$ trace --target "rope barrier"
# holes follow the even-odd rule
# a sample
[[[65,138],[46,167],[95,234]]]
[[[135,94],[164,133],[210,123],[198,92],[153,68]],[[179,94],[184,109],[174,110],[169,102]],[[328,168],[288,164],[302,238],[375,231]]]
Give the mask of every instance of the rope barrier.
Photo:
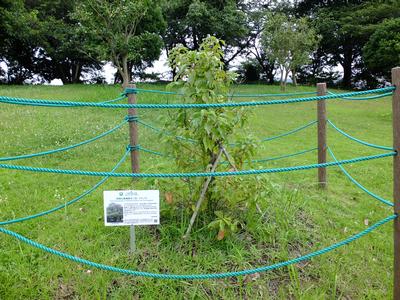
[[[54,212],[67,207],[68,206],[80,200],[93,192],[99,187],[108,179],[110,178],[110,176],[106,176],[103,178],[93,186],[78,196],[71,200],[61,205],[55,207],[51,209],[35,214],[24,217],[14,219],[5,221],[0,221],[0,225],[7,225],[11,224],[25,221],[37,218]],[[116,165],[112,168],[111,173],[115,172],[120,165],[125,161],[129,153],[128,149],[123,156]]]
[[[111,103],[116,102],[121,100],[126,99],[126,95],[122,94],[121,95],[121,96],[114,99],[109,100],[105,101],[101,101],[100,103]]]
[[[397,155],[397,152],[390,152],[381,154],[366,156],[334,162],[329,162],[317,164],[303,165],[291,167],[274,168],[270,169],[247,170],[226,172],[214,172],[170,173],[120,173],[102,172],[78,170],[43,168],[16,165],[0,164],[0,169],[21,170],[35,172],[76,175],[93,176],[131,177],[140,178],[176,178],[199,177],[218,177],[242,175],[251,175],[273,173],[287,172],[301,170],[307,170],[317,168],[321,168],[364,161]]]
[[[127,120],[129,122],[139,122],[139,117],[135,115],[127,115],[126,117],[125,115],[125,120]]]
[[[113,128],[102,133],[94,137],[76,144],[56,149],[29,154],[15,156],[5,157],[0,157],[0,161],[6,161],[24,159],[29,158],[46,155],[69,150],[80,146],[88,144],[108,135],[112,133],[122,127],[127,122],[125,119],[124,121]]]
[[[308,123],[292,130],[283,133],[276,136],[269,137],[261,139],[260,142],[265,142],[287,136],[300,131],[309,127],[319,122],[315,120]],[[180,136],[175,136],[171,133],[163,130],[145,122],[139,120],[138,123],[152,130],[163,134],[169,136],[174,136],[177,140],[181,140],[186,141],[192,143],[197,143],[197,141],[193,139],[187,138]],[[238,143],[229,143],[230,146],[234,146],[238,145]]]
[[[296,93],[271,94],[273,93],[265,94],[244,94],[240,93],[223,95],[223,96],[230,97],[244,98],[249,97],[253,98],[262,97],[275,97],[273,96],[279,97],[284,96],[305,95],[316,94],[316,92],[294,92]],[[154,90],[149,89],[133,88],[126,88],[124,92],[124,95],[131,93],[137,94],[138,92],[162,94],[167,95],[176,95],[183,96],[184,94],[182,93],[170,91]]]
[[[261,142],[271,141],[272,140],[277,139],[282,137],[287,136],[300,131],[309,127],[317,123],[318,121],[314,120],[316,121],[310,121],[312,122],[308,123],[307,124],[289,131],[276,136],[271,137],[262,139]]]
[[[393,208],[394,204],[393,203],[381,197],[370,191],[362,185],[350,175],[346,169],[341,165],[338,165],[339,167],[349,180],[366,193],[379,201],[389,206],[392,206]],[[329,146],[327,149],[334,161],[338,161],[335,156],[332,150],[331,150]]]
[[[382,93],[384,94],[377,95],[366,97],[340,97],[340,99],[347,100],[370,100],[377,99],[385,97],[390,96],[394,93],[391,92],[386,92],[388,93]],[[332,95],[336,95],[337,96],[338,94],[333,93],[329,91],[328,90],[328,94]]]
[[[220,273],[200,274],[190,274],[186,275],[182,274],[169,274],[145,272],[141,271],[120,268],[94,262],[65,253],[48,247],[25,237],[15,232],[0,227],[0,232],[8,235],[31,246],[46,252],[72,261],[78,263],[83,264],[103,270],[116,272],[127,275],[161,279],[184,280],[189,280],[212,279],[240,276],[269,271],[286,266],[298,263],[329,252],[338,248],[346,245],[364,236],[384,224],[395,219],[398,215],[391,215],[381,220],[362,231],[346,239],[319,250],[310,253],[296,258],[270,265],[238,271]]]
[[[314,151],[318,149],[317,147],[309,149],[300,151],[293,153],[280,156],[266,158],[260,159],[254,159],[250,161],[244,161],[244,163],[255,163],[264,162],[282,159],[285,158],[297,156],[303,154]],[[160,152],[145,148],[140,146],[139,150],[148,153],[164,157],[175,158],[174,156],[168,155],[165,154]],[[229,164],[228,160],[220,163],[221,164]],[[197,161],[192,159],[189,161]]]
[[[395,89],[395,87],[388,87],[372,90],[345,93],[341,94],[320,96],[303,98],[296,98],[280,100],[261,101],[239,102],[207,103],[194,104],[196,103],[166,104],[125,104],[105,103],[83,102],[65,101],[47,100],[33,99],[15,98],[3,96],[0,96],[0,102],[12,104],[27,105],[34,105],[56,107],[54,106],[69,107],[91,107],[114,108],[131,108],[154,109],[166,109],[189,108],[210,108],[233,107],[242,107],[266,105],[286,104],[293,103],[301,103],[322,100],[328,100],[342,97],[346,97],[369,94],[391,91]]]
[[[391,151],[393,151],[395,150],[391,147],[383,146],[370,143],[364,141],[356,138],[348,134],[342,130],[337,127],[333,122],[328,119],[327,121],[335,130],[343,135],[348,138],[354,141],[363,145],[368,146],[374,148]]]

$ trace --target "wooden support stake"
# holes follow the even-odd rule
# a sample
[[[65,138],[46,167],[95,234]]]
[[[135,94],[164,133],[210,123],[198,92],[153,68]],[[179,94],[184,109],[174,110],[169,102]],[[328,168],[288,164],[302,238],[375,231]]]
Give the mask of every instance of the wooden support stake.
[[[392,69],[392,82],[396,87],[393,93],[392,108],[393,132],[393,148],[400,154],[400,66]],[[400,219],[398,216],[394,221],[394,279],[393,300],[400,300]],[[393,157],[393,188],[394,210],[394,214],[400,215],[400,155],[398,154]]]
[[[138,147],[139,143],[138,142],[138,129],[137,122],[133,121],[129,121],[129,125],[130,147]],[[131,148],[130,156],[131,158],[131,168],[133,173],[139,173],[139,149],[135,148]],[[135,226],[131,224],[130,229],[130,252],[133,253],[136,249],[136,243]],[[136,104],[136,93],[128,93],[128,104]],[[137,108],[128,108],[128,116],[137,116]],[[133,85],[128,85],[128,88],[136,88],[136,85],[132,84]]]
[[[206,180],[203,185],[203,187],[198,201],[197,202],[195,209],[190,220],[190,222],[186,232],[184,236],[183,235],[183,239],[187,239],[190,234],[192,228],[198,213],[200,210],[202,204],[205,197],[206,192],[211,181],[213,177],[214,176],[209,176]],[[210,173],[211,173],[215,172],[223,152],[222,147],[221,147],[217,156],[211,168]]]
[[[327,122],[326,105],[326,100],[317,100],[317,108],[318,130],[318,163],[326,163],[327,159],[327,143],[326,126]],[[318,179],[319,187],[325,189],[327,185],[327,177],[326,168],[318,168]],[[317,83],[317,96],[323,96],[327,94],[327,88],[326,83]]]

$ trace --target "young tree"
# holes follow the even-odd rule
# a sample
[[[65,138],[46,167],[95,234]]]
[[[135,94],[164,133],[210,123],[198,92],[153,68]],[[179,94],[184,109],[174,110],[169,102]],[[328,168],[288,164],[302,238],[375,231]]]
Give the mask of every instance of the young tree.
[[[127,85],[131,79],[132,67],[136,64],[140,64],[144,61],[153,61],[159,57],[162,45],[160,34],[164,30],[165,26],[159,2],[154,0],[137,0],[133,1],[123,0],[108,1],[106,0],[84,0],[79,3],[76,8],[73,16],[79,22],[82,32],[90,37],[91,43],[88,47],[87,51],[92,53],[101,60],[111,60],[116,67],[123,80],[123,86]]]
[[[297,19],[291,18],[281,13],[267,15],[266,22],[262,34],[262,44],[267,55],[271,60],[276,62],[279,66],[281,74],[280,84],[282,89],[285,89],[288,76],[291,71],[294,84],[296,84],[296,69],[301,66],[309,62],[312,51],[316,49],[319,39],[314,29],[309,24],[306,18]]]
[[[217,168],[227,170],[241,167],[245,159],[249,159],[255,151],[255,145],[243,129],[246,119],[243,108],[222,108],[208,108],[195,110],[179,109],[176,114],[171,115],[167,123],[167,131],[174,132],[174,136],[167,136],[166,140],[170,154],[176,158],[176,164],[184,171],[202,169],[213,173]],[[170,65],[177,73],[171,86],[178,88],[183,95],[181,99],[185,102],[201,104],[218,103],[229,101],[228,94],[229,88],[236,76],[235,74],[224,69],[224,64],[222,60],[223,52],[222,48],[223,42],[213,37],[208,37],[201,43],[198,51],[190,50],[182,45],[178,46],[171,51],[169,58]],[[226,194],[225,189],[239,190],[241,185],[238,178],[215,180],[209,177],[204,183],[196,187],[196,191],[190,191],[198,197],[197,205],[191,204],[194,208],[192,218],[186,234],[187,237],[201,208],[206,209],[212,216],[215,212],[219,219],[215,224],[219,224],[220,230],[224,230],[226,224],[232,231],[235,227],[233,219],[224,214],[232,212],[227,209],[238,199],[232,199]],[[241,141],[231,152],[228,148],[229,140],[234,136],[236,141]],[[223,156],[228,164],[220,164]],[[253,197],[248,197],[241,201],[251,201]],[[232,220],[233,224],[227,224],[228,220]],[[192,141],[190,142],[181,141],[183,139]],[[225,213],[217,213],[222,209]],[[174,137],[179,135],[179,139]]]

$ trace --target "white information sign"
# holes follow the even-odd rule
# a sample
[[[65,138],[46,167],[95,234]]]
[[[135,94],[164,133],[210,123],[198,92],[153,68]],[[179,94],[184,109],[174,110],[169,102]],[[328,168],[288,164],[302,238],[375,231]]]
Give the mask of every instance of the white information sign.
[[[121,191],[103,191],[104,199],[104,218],[106,226],[143,225],[159,225],[159,190],[123,190]]]

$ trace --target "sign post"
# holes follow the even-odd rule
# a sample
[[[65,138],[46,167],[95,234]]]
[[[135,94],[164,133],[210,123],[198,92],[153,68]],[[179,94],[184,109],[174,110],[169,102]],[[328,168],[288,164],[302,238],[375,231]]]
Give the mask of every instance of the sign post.
[[[128,116],[132,118],[129,121],[129,128],[131,159],[131,168],[133,173],[139,173],[139,152],[138,145],[139,147],[138,138],[138,128],[137,123],[134,119],[137,115],[137,108],[128,108]],[[130,251],[133,252],[136,250],[135,233],[135,228],[133,224],[130,228]],[[136,104],[136,93],[128,93],[128,104]],[[129,88],[135,89],[137,85],[131,84],[133,85],[128,85]]]
[[[318,130],[318,164],[326,163],[327,159],[327,142],[326,127],[327,123],[326,106],[326,100],[317,100],[317,108]],[[327,184],[327,172],[326,168],[318,168],[318,181],[319,187],[325,189]],[[317,83],[317,96],[324,96],[327,92],[327,88],[326,83]]]
[[[394,220],[394,275],[394,279],[393,300],[400,300],[400,216],[399,218],[400,212],[400,155],[398,154],[393,157],[393,191],[394,209],[394,213],[398,215]],[[396,88],[393,93],[392,105],[393,135],[393,147],[397,153],[400,153],[400,67],[392,68],[392,83]]]

